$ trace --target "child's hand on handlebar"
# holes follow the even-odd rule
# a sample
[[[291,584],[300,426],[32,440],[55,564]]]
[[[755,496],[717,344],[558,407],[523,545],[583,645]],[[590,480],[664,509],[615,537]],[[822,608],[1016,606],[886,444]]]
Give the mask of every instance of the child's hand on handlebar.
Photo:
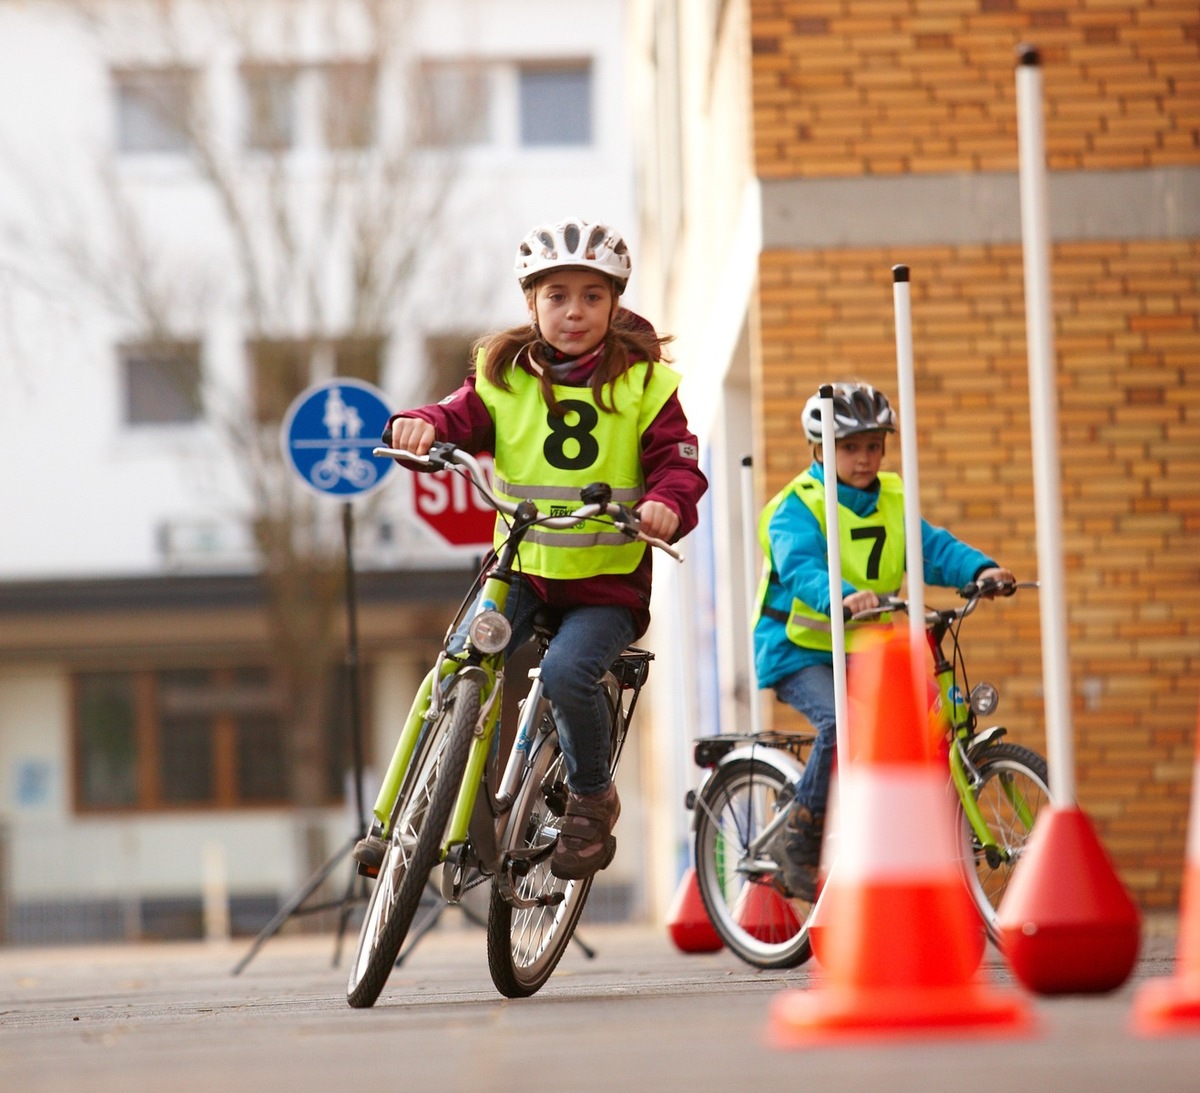
[[[1010,595],[1015,591],[1016,579],[1012,571],[1005,567],[991,567],[981,571],[976,577],[974,582],[980,592],[986,595]]]
[[[640,530],[647,535],[669,543],[680,525],[680,517],[670,507],[661,502],[650,500],[642,503],[636,510],[640,520]]]
[[[390,447],[410,452],[416,455],[427,455],[436,437],[436,432],[433,425],[419,418],[407,417],[399,417],[392,424]]]
[[[843,616],[848,619],[858,613],[880,606],[879,596],[873,591],[867,590],[860,590],[843,597]]]

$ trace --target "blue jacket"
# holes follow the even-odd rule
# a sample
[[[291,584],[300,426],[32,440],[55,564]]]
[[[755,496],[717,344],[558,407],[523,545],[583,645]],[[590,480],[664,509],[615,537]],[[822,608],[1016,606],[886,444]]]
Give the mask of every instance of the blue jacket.
[[[829,577],[826,539],[814,515],[788,487],[789,494],[774,512],[768,531],[777,581],[769,584],[767,604],[786,614],[794,597],[827,614],[830,608]],[[958,539],[948,531],[922,520],[922,549],[926,585],[958,588],[974,579],[978,573],[998,563]],[[764,615],[759,618],[754,633],[756,673],[760,689],[770,687],[804,667],[820,663],[832,663],[831,653],[803,648],[788,640],[785,623]],[[866,516],[875,510],[879,488],[861,490],[838,483],[839,505]],[[824,484],[824,466],[814,462],[808,473]],[[843,597],[857,590],[843,581]]]

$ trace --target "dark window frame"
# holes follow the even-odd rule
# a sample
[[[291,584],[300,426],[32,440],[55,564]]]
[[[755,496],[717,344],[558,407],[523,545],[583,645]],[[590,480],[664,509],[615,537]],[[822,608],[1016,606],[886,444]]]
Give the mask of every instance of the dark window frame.
[[[125,342],[117,350],[122,396],[122,418],[127,428],[193,425],[204,418],[203,392],[204,374],[201,343],[196,340]],[[155,388],[147,392],[148,385]]]
[[[71,675],[71,716],[74,811],[78,814],[93,815],[275,808],[292,806],[286,761],[282,753],[275,791],[246,792],[243,773],[255,730],[250,723],[272,718],[279,742],[286,748],[286,722],[281,699],[262,664],[222,664],[183,668],[177,666],[78,670]],[[101,679],[120,682],[133,703],[126,728],[134,753],[126,757],[132,770],[119,779],[121,786],[132,786],[132,793],[115,802],[91,798],[88,789],[97,783],[90,775],[90,763],[96,760],[82,706],[90,684]],[[346,711],[349,684],[345,667],[335,667],[322,745],[326,806],[345,805],[345,772],[353,760]],[[193,721],[208,718],[209,755],[203,760],[211,776],[208,793],[187,795],[185,781],[170,782],[170,740],[166,739],[172,703],[177,714]],[[182,683],[182,673],[201,673],[214,684],[195,688],[190,699],[184,694],[169,695],[170,687]],[[363,665],[359,688],[369,694],[370,670]],[[366,719],[369,705],[363,702],[362,715]],[[247,672],[261,677],[248,682]]]
[[[192,127],[197,74],[195,69],[184,66],[115,68],[111,71],[116,149],[121,156],[153,155],[185,155],[193,148]]]

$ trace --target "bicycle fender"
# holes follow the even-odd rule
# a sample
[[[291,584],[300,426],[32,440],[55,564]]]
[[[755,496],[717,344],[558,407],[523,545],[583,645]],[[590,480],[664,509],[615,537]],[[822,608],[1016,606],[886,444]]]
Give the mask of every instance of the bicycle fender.
[[[714,767],[709,769],[695,792],[695,799],[693,805],[701,799],[710,781],[723,768],[734,762],[745,760],[753,760],[771,767],[791,783],[797,782],[803,773],[803,765],[799,763],[787,752],[775,748],[749,745],[729,751]],[[694,832],[696,811],[693,806],[693,816],[690,826]]]
[[[1007,728],[1003,726],[993,726],[976,735],[971,742],[968,752],[968,757],[973,760],[978,753],[998,742],[1007,732]]]

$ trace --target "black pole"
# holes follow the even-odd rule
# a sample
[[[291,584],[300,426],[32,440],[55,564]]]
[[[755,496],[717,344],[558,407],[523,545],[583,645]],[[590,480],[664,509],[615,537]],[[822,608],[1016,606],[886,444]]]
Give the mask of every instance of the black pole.
[[[343,506],[343,521],[345,568],[345,597],[348,636],[345,662],[347,667],[350,698],[350,720],[355,801],[359,838],[367,832],[363,794],[363,752],[359,668],[355,566],[353,558],[353,511],[351,501],[346,501]]]

